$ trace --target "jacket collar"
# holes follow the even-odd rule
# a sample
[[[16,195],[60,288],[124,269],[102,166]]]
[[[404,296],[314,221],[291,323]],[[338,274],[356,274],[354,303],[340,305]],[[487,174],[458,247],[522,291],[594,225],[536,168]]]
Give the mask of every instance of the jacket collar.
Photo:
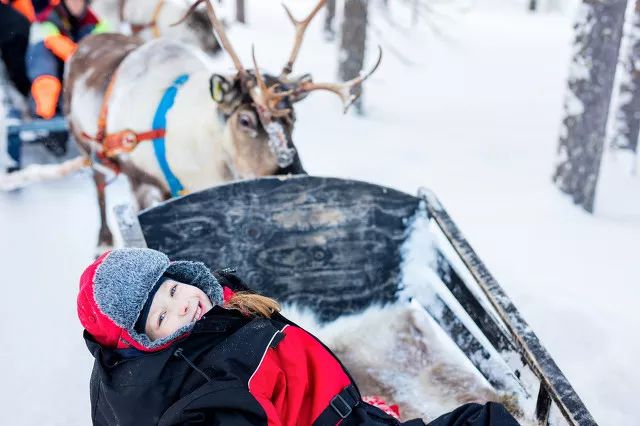
[[[199,320],[195,325],[188,336],[183,339],[175,341],[169,346],[157,352],[145,352],[139,351],[133,348],[121,349],[106,348],[102,346],[86,331],[83,334],[87,347],[94,357],[106,366],[114,366],[123,361],[163,352],[172,353],[180,346],[193,346],[198,347],[202,345],[202,341],[198,337],[206,335],[207,341],[216,342],[220,340],[211,340],[212,335],[229,335],[251,321],[252,317],[246,317],[237,310],[233,309],[226,309],[216,305]]]

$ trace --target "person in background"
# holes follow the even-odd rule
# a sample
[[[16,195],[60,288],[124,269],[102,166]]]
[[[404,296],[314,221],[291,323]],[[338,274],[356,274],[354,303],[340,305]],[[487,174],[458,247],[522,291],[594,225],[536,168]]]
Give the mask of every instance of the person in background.
[[[9,79],[12,81],[18,91],[23,95],[28,95],[30,87],[30,83],[26,73],[25,64],[25,57],[29,41],[29,32],[31,23],[35,20],[36,15],[31,0],[0,0],[0,52],[8,74]]]
[[[61,111],[60,98],[64,64],[75,51],[80,40],[88,35],[107,31],[107,26],[99,20],[89,7],[86,0],[52,0],[37,16],[31,28],[29,44],[26,57],[27,74],[31,82],[31,94],[33,98],[35,114],[45,119],[49,119],[55,116],[57,112]]]

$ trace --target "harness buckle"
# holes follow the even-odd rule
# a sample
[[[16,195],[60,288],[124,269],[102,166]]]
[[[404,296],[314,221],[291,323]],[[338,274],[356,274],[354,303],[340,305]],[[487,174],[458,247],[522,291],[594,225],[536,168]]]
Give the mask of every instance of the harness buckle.
[[[122,131],[122,147],[128,150],[131,150],[137,146],[138,142],[138,136],[136,133],[129,129]]]
[[[139,135],[132,130],[126,129],[106,136],[102,144],[105,157],[113,157],[122,153],[129,153],[135,149],[139,142]]]
[[[342,419],[346,418],[352,413],[352,408],[350,404],[339,394],[330,401],[330,405]],[[344,407],[339,408],[335,403],[339,400]]]

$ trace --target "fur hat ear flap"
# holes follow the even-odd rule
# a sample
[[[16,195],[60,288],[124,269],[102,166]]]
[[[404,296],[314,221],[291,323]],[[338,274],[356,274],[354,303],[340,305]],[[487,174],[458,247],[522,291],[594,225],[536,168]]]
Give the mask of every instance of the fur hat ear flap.
[[[207,294],[211,301],[215,305],[221,305],[223,302],[223,290],[219,281],[204,263],[200,262],[186,261],[173,261],[169,266],[163,275],[173,280],[198,287]]]
[[[150,291],[144,306],[134,326],[134,330],[140,334],[146,334],[146,324],[150,309],[155,295],[162,284],[169,278],[163,275],[156,283]]]
[[[168,257],[164,254],[155,250],[138,248],[113,249],[98,267],[93,278],[94,284],[93,292],[98,306],[116,325],[127,330],[132,329],[149,295],[150,290],[158,281],[170,264]]]
[[[87,268],[80,278],[80,291],[78,297],[78,314],[84,328],[103,346],[113,348],[126,347],[127,343],[122,340],[126,331],[133,330],[134,325],[148,297],[150,291],[171,263],[168,257],[162,253],[151,249],[132,248],[114,250],[104,254]]]

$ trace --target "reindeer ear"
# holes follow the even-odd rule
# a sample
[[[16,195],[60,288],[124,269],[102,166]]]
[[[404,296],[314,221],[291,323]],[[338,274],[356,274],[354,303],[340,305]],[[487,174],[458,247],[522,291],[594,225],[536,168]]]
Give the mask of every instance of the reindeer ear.
[[[301,84],[305,82],[311,82],[312,80],[312,75],[307,73],[299,77],[294,80],[294,85],[296,88]],[[291,103],[295,103],[300,101],[304,99],[308,94],[308,92],[304,91],[300,91],[299,94],[294,97],[292,95],[291,99]]]
[[[231,82],[225,77],[221,75],[217,74],[213,74],[210,79],[209,87],[211,96],[214,101],[219,104],[224,103],[226,98],[232,92],[233,88],[232,82]]]

